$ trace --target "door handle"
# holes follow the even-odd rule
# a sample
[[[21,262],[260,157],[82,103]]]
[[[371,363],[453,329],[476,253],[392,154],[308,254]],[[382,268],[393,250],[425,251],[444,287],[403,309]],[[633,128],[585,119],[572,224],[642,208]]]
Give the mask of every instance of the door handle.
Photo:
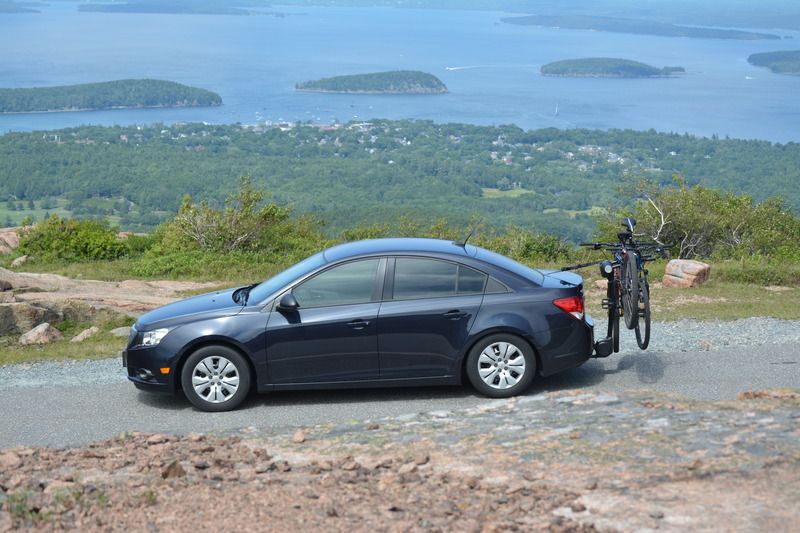
[[[363,329],[369,325],[371,323],[367,320],[360,319],[356,319],[347,323],[347,325],[356,330],[360,330]]]
[[[461,310],[452,310],[445,313],[444,314],[445,319],[456,320],[466,317],[468,313],[464,312],[459,311]]]

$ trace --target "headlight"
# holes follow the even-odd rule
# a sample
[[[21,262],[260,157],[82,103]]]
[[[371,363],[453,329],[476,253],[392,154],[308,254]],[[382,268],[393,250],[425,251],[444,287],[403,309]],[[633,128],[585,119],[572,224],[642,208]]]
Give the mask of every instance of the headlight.
[[[142,339],[141,346],[157,346],[170,330],[166,328],[165,328],[142,332]]]

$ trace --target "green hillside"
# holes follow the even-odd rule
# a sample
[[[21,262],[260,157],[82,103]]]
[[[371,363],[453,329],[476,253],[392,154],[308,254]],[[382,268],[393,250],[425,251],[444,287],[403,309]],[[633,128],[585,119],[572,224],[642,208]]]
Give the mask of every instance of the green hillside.
[[[146,79],[131,79],[105,82],[62,86],[27,88],[0,88],[0,113],[18,113],[29,112],[90,110],[128,108],[202,106],[220,105],[222,101],[219,95],[208,90],[192,87],[169,81]]]
[[[346,93],[396,94],[438,94],[447,92],[447,87],[436,77],[431,74],[418,71],[388,71],[384,72],[330,77],[296,84],[296,89],[302,91]]]
[[[748,62],[754,65],[769,68],[773,73],[785,74],[800,75],[800,50],[794,51],[781,51],[753,54],[748,57]]]
[[[658,68],[641,62],[624,59],[612,58],[583,58],[579,59],[571,59],[552,62],[541,67],[541,74],[549,76],[580,77],[638,78],[669,76],[674,73],[684,72],[683,67],[670,67]]]
[[[414,121],[378,121],[337,126],[298,124],[286,131],[276,127],[255,128],[238,125],[156,125],[144,128],[87,126],[50,132],[12,133],[0,136],[0,203],[14,203],[17,218],[31,199],[38,207],[43,199],[76,216],[115,217],[125,229],[148,229],[172,215],[185,194],[218,202],[236,188],[241,175],[250,175],[256,185],[270,190],[276,201],[293,206],[295,212],[313,214],[325,220],[330,233],[362,223],[389,222],[408,215],[424,222],[445,216],[453,223],[466,225],[477,216],[490,226],[529,225],[579,241],[594,230],[593,210],[631,201],[618,190],[643,177],[670,185],[674,174],[683,174],[689,184],[699,183],[753,196],[757,200],[783,194],[792,208],[800,211],[800,143],[774,144],[764,141],[704,138],[651,131],[561,129],[524,130],[514,126],[482,126]]]

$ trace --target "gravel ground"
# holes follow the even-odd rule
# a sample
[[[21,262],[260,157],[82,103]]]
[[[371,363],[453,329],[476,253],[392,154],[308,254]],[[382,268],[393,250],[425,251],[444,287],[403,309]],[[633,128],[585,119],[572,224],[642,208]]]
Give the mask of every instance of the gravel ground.
[[[657,353],[667,353],[707,351],[718,351],[726,348],[759,345],[800,343],[800,321],[782,320],[770,318],[749,318],[732,321],[707,321],[685,320],[653,324],[651,343],[648,352]],[[127,382],[118,357],[108,359],[85,361],[73,361],[30,363],[0,366],[0,390],[19,388],[97,384],[110,384]],[[636,344],[635,335],[621,327],[621,351],[611,358],[640,353]],[[596,337],[602,337],[606,330],[606,322],[596,320]]]

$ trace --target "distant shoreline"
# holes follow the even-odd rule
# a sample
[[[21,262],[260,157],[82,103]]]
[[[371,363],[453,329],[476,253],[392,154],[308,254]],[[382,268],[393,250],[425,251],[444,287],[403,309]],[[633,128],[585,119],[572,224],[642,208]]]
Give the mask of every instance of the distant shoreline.
[[[296,92],[322,93],[331,94],[353,94],[376,95],[431,95],[446,94],[450,92],[447,89],[441,90],[417,90],[381,91],[351,90],[310,89],[312,88],[295,88]]]
[[[210,107],[219,107],[223,103],[213,103],[211,104],[169,105],[116,106],[92,108],[75,108],[55,109],[32,111],[0,111],[0,115],[14,115],[37,114],[62,113],[90,112],[97,111],[123,110],[142,109],[164,109],[187,108]]]

